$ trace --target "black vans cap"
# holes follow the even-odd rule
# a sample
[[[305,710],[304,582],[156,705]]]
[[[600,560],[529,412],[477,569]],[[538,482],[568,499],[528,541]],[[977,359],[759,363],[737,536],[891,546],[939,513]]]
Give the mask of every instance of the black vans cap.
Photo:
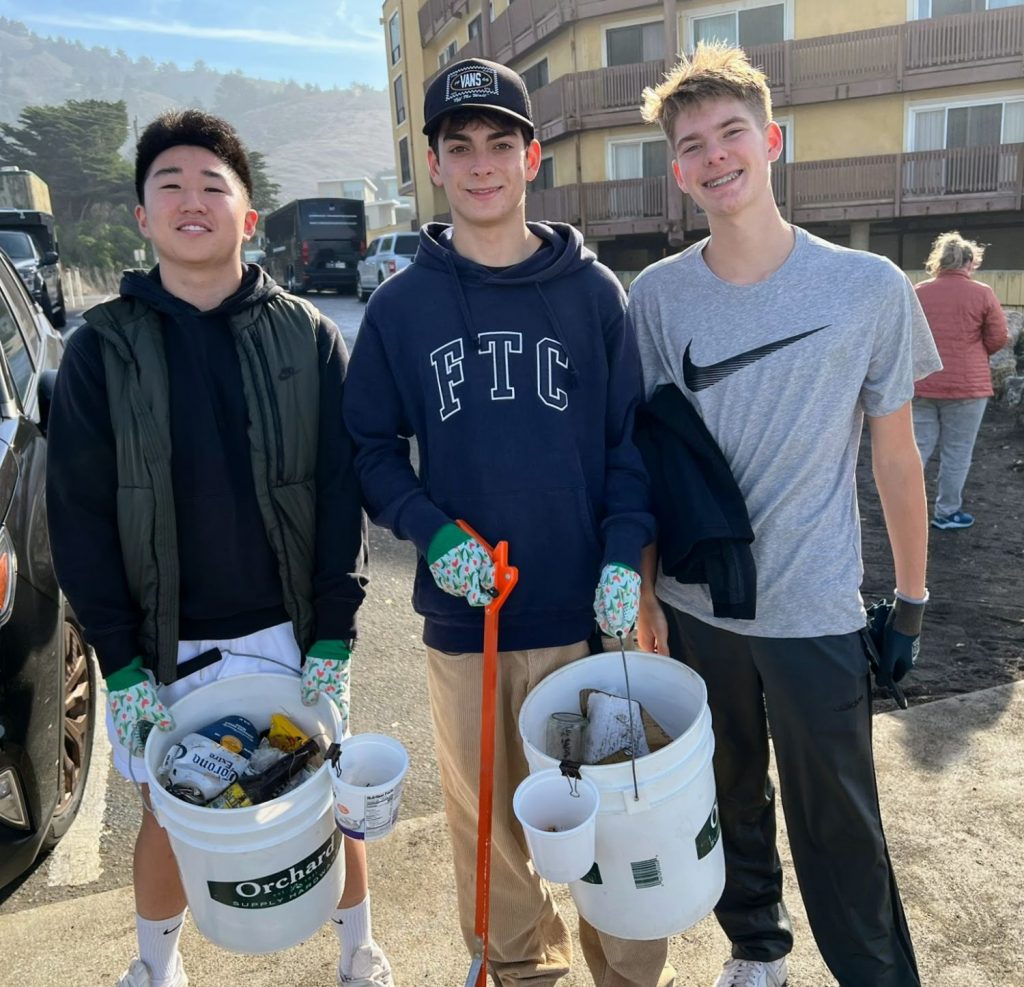
[[[523,79],[511,69],[498,63],[483,59],[465,59],[448,65],[431,83],[425,95],[423,133],[429,136],[435,131],[445,116],[460,109],[478,109],[510,117],[529,128],[532,136],[534,130],[529,95]]]

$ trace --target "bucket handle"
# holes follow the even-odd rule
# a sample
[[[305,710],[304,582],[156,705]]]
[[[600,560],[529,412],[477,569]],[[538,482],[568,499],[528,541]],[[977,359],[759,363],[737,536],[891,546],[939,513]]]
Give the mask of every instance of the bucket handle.
[[[159,816],[143,788],[143,783],[136,778],[134,770],[135,753],[129,752],[128,767],[131,782],[135,788],[142,804],[144,812],[149,812],[159,823]],[[227,653],[241,657],[253,658],[275,664],[301,678],[302,673],[301,668],[297,669],[293,666],[265,655],[231,651]],[[141,721],[136,724],[133,736],[138,735],[144,750],[147,739],[154,726],[151,722],[144,731],[142,724],[148,721]],[[313,737],[325,737],[329,744],[333,742],[333,738],[327,737],[321,732]]]

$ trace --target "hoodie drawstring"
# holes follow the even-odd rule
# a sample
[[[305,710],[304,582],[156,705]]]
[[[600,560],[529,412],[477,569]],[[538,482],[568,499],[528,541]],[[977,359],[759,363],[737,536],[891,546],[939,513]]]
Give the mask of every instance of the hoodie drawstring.
[[[563,348],[567,359],[569,380],[568,386],[575,390],[579,385],[579,375],[574,358],[567,339],[560,331],[560,326],[556,314],[545,295],[540,282],[534,282],[534,286],[540,298],[552,327],[554,335]]]

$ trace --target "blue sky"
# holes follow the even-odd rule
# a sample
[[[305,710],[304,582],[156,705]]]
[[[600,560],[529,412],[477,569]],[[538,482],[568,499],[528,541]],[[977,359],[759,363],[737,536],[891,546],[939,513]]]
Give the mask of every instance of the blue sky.
[[[279,0],[270,3],[253,0],[61,0],[0,0],[0,15],[23,22],[36,34],[77,40],[85,44],[124,50],[132,59],[145,55],[159,62],[170,60],[187,69],[199,58],[212,68],[227,72],[239,69],[248,75],[274,80],[291,78],[301,83],[346,87],[354,81],[383,89],[387,84],[383,30],[378,22],[382,4],[377,0]]]

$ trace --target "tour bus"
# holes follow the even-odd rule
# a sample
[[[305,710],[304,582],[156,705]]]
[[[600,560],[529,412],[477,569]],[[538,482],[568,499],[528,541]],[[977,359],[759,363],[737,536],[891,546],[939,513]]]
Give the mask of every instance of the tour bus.
[[[274,280],[289,290],[300,294],[310,290],[336,289],[340,292],[354,289],[357,278],[357,265],[366,249],[366,226],[363,200],[339,198],[311,198],[294,200],[271,213],[264,219],[265,257],[264,265]]]

